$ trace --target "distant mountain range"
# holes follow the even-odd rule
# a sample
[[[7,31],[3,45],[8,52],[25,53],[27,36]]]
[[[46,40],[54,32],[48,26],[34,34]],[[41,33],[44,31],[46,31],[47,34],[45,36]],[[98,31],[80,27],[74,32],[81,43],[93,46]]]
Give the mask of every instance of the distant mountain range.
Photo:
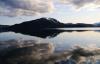
[[[100,27],[100,22],[96,23],[94,25],[98,27]]]
[[[92,24],[78,23],[77,24],[67,23],[66,24],[62,23],[57,20],[53,18],[41,18],[39,19],[28,21],[22,23],[9,26],[5,25],[1,25],[0,28],[5,28],[11,31],[23,32],[28,31],[35,32],[33,31],[41,30],[49,28],[62,28],[73,27],[71,28],[78,27],[100,27],[100,23]]]
[[[3,32],[8,31],[8,27],[11,27],[8,25],[0,25],[0,32]]]
[[[1,29],[5,28],[10,26],[8,25],[0,25],[0,29]]]

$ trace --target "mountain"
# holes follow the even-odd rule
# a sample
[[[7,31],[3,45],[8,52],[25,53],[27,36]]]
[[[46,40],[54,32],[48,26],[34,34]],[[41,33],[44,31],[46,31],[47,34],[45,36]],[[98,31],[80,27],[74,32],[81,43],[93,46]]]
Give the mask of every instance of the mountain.
[[[1,29],[5,28],[10,26],[8,25],[0,25],[0,29]]]
[[[63,25],[65,26],[63,27],[73,27],[71,28],[78,27],[96,27],[92,24],[79,23],[74,24],[72,23],[68,23]]]
[[[7,30],[9,26],[10,25],[0,25],[0,32],[9,31]]]
[[[93,24],[97,27],[100,27],[100,22]]]
[[[11,31],[20,32],[27,32],[25,33],[30,32],[41,31],[41,30],[49,28],[62,28],[73,27],[71,28],[76,27],[94,27],[94,25],[92,24],[76,23],[78,24],[66,23],[67,24],[62,23],[57,20],[53,18],[41,18],[39,19],[28,21],[18,24],[13,25],[9,27],[10,32]]]
[[[65,24],[61,23],[55,19],[51,18],[41,18],[39,19],[28,21],[18,24],[13,25],[9,27],[10,30],[15,31],[32,31],[39,30],[47,28],[54,28],[63,27],[64,25]]]

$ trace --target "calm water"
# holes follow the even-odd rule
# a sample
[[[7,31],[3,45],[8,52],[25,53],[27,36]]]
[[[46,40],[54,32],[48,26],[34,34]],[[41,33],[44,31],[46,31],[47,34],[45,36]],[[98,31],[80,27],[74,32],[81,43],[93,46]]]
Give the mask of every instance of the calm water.
[[[79,47],[92,49],[96,48],[99,49],[100,47],[100,28],[58,28],[60,29],[55,29],[59,31],[56,31],[52,30],[54,31],[49,31],[42,33],[36,34],[38,33],[30,34],[26,34],[11,32],[1,32],[0,35],[0,41],[6,41],[15,39],[19,39],[30,40],[32,39],[33,40],[39,41],[37,42],[44,41],[48,41],[53,44],[55,48],[55,52],[63,52],[70,49],[74,49],[74,48],[79,46]],[[99,59],[95,62],[98,64],[100,64],[99,62],[100,58],[98,55],[96,58]],[[93,64],[88,62],[91,62],[89,61],[88,61],[87,64]],[[85,62],[84,64],[86,64]]]
[[[11,32],[4,32],[0,33],[0,41],[5,41],[15,39],[25,39],[29,40],[33,39],[34,40],[38,40],[42,39],[40,40],[44,39],[47,40],[51,42],[56,46],[56,50],[60,51],[65,50],[74,46],[80,45],[78,46],[84,46],[82,47],[86,46],[93,47],[91,46],[100,47],[100,28],[60,28],[57,30],[67,30],[65,31],[58,31],[51,33],[45,32],[49,34],[47,35],[46,35],[43,33],[42,33],[38,35],[39,34],[36,35],[32,34],[34,35],[26,34]],[[46,36],[44,37],[40,36],[42,35]]]

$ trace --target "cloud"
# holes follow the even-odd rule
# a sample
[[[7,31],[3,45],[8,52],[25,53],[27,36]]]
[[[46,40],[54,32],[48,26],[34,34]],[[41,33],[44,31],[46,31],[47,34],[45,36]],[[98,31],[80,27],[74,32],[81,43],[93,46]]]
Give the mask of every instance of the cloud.
[[[58,5],[61,5],[61,2],[67,5],[71,5],[71,6],[76,8],[74,9],[88,8],[92,9],[96,8],[100,8],[100,0],[0,0],[0,15],[7,16],[24,16],[22,15],[26,16],[30,16],[39,15],[43,13],[47,13],[53,11],[54,7],[56,8],[55,5],[57,4],[54,4],[55,2],[60,1],[60,4]]]
[[[15,16],[28,15],[35,15],[43,13],[46,13],[52,11],[53,7],[53,3],[52,0],[0,0],[0,15],[11,16]]]
[[[88,8],[99,8],[100,6],[100,0],[62,0],[60,1],[68,5],[72,5],[78,9],[81,8],[85,8],[83,7]]]

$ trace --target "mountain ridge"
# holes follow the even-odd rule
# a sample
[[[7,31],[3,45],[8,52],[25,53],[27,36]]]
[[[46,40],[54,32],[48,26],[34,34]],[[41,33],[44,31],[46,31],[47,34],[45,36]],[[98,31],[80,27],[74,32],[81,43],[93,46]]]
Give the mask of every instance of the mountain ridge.
[[[57,20],[53,18],[49,18],[43,17],[44,18],[40,18],[35,20],[26,21],[18,24],[10,25],[12,26],[7,26],[6,29],[10,31],[21,32],[31,32],[43,30],[49,28],[75,28],[78,27],[76,28],[87,27],[100,27],[94,24],[90,24],[80,23],[75,24],[71,23],[62,23]]]

